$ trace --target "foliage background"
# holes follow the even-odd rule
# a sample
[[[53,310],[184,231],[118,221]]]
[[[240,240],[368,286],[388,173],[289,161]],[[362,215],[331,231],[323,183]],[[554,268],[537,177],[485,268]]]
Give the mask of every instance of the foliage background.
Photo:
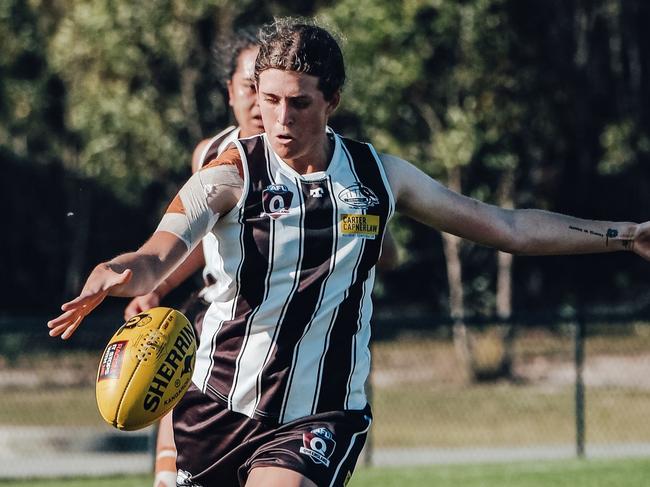
[[[189,174],[189,158],[194,145],[230,122],[224,89],[219,86],[211,52],[219,35],[244,24],[265,22],[278,15],[316,15],[339,34],[347,57],[348,81],[341,106],[331,124],[343,134],[373,141],[378,149],[405,157],[445,182],[456,173],[463,193],[498,203],[500,183],[512,179],[512,204],[517,207],[538,207],[592,218],[641,221],[650,218],[650,31],[650,4],[642,0],[460,0],[346,0],[298,1],[156,0],[142,4],[116,0],[7,0],[0,3],[0,197],[7,216],[0,241],[0,262],[5,284],[0,309],[9,313],[54,312],[58,304],[78,291],[82,279],[97,261],[136,247],[151,233],[167,202]],[[642,311],[650,302],[647,267],[631,255],[516,258],[512,270],[514,311],[556,313],[580,305]],[[384,276],[376,296],[379,309],[398,305],[443,315],[449,312],[445,257],[439,233],[398,217],[391,226],[402,246],[403,266]],[[494,251],[465,243],[460,250],[467,309],[481,316],[495,313],[497,262]]]

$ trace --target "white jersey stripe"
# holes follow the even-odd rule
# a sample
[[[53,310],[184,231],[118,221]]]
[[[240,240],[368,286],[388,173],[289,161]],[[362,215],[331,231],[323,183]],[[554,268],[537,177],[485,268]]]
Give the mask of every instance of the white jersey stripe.
[[[288,306],[296,291],[299,283],[300,273],[304,252],[304,245],[303,224],[305,216],[303,209],[303,204],[302,193],[299,180],[295,180],[297,190],[296,193],[300,201],[300,223],[298,227],[300,234],[297,265],[295,269],[293,285],[283,305],[274,330],[270,346],[268,349],[262,365],[257,376],[256,393],[256,398],[254,406],[254,410],[259,414],[264,414],[256,409],[261,397],[261,386],[262,374],[269,360],[273,348],[276,344],[276,339],[279,333],[282,324],[285,319]]]

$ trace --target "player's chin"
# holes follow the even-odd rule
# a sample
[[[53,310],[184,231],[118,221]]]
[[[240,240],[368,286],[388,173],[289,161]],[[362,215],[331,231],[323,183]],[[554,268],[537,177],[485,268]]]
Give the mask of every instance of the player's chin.
[[[298,143],[295,139],[291,138],[281,138],[275,137],[272,142],[272,146],[277,155],[284,159],[292,160],[298,157],[301,151]]]

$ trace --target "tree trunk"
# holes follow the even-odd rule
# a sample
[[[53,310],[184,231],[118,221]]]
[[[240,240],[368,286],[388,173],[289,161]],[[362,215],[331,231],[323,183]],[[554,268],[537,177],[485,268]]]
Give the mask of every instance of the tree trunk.
[[[460,254],[461,244],[461,238],[447,233],[442,233],[443,246],[445,257],[449,290],[449,303],[450,313],[453,320],[453,336],[455,349],[462,364],[466,378],[472,380],[474,376],[473,348],[470,335],[464,320],[464,295],[462,275],[462,266]],[[450,189],[461,193],[461,167],[454,167],[448,171],[448,179],[447,183]]]
[[[512,315],[512,282],[513,260],[512,254],[498,251],[497,256],[497,278],[496,309],[497,317],[505,322],[502,327],[503,344],[501,362],[498,367],[498,377],[503,378],[513,379],[514,344],[516,336],[516,326],[509,321]],[[498,190],[498,204],[505,208],[514,208],[514,170],[505,170],[501,177]]]

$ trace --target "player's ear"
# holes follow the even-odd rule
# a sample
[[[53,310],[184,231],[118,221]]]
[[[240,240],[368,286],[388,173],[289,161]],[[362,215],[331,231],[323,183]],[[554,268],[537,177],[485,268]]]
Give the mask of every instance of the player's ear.
[[[233,84],[231,79],[229,79],[228,81],[227,79],[227,84],[228,98],[229,106],[233,107],[234,91]]]
[[[339,88],[332,96],[328,102],[328,109],[327,114],[328,116],[332,114],[336,109],[340,103],[341,97],[341,92]]]

